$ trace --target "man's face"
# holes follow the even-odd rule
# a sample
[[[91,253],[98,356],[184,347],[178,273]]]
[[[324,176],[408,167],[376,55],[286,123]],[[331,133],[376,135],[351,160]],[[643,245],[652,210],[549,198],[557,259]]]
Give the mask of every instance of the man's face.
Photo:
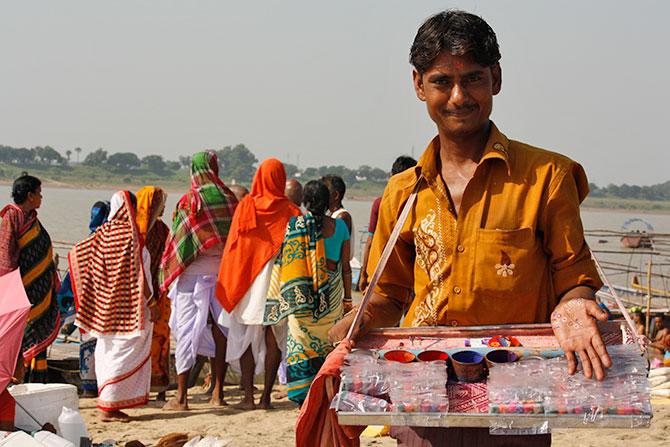
[[[654,319],[655,327],[659,329],[663,328],[664,326],[664,321],[662,317],[655,317]]]
[[[487,127],[492,109],[492,97],[499,93],[501,88],[501,70],[498,64],[492,67],[485,67],[477,63],[469,55],[455,56],[443,51],[437,58],[431,67],[423,75],[414,70],[413,77],[415,90],[418,98],[426,103],[429,115],[436,124],[440,133],[457,139],[473,135]]]

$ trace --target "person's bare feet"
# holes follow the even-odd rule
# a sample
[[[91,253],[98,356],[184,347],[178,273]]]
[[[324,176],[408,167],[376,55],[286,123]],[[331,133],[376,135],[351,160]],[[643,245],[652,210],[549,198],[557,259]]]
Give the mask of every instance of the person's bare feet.
[[[212,406],[226,406],[230,405],[226,402],[226,400],[222,398],[217,399],[217,398],[212,397],[209,402]]]
[[[167,401],[167,402],[162,408],[163,410],[168,411],[188,411],[189,409],[187,400],[181,401],[176,397]]]
[[[254,402],[252,401],[243,401],[233,406],[236,409],[246,411],[256,410],[256,406]]]
[[[128,422],[131,420],[130,416],[125,413],[121,411],[102,411],[101,420],[103,422]]]
[[[261,400],[258,405],[259,405],[259,408],[266,410],[274,410],[275,408],[271,403],[271,401],[265,401]]]
[[[274,400],[279,400],[284,399],[288,397],[288,394],[286,390],[285,389],[277,391],[277,392],[272,396]]]

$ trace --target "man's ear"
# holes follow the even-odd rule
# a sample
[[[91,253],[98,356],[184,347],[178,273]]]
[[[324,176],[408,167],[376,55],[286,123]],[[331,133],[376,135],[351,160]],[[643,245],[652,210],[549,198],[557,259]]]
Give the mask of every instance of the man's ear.
[[[502,83],[502,70],[500,64],[496,63],[491,69],[492,77],[492,94],[497,95],[501,91]]]
[[[426,100],[422,75],[416,70],[413,70],[412,76],[413,78],[413,83],[416,94],[418,98],[422,101]]]

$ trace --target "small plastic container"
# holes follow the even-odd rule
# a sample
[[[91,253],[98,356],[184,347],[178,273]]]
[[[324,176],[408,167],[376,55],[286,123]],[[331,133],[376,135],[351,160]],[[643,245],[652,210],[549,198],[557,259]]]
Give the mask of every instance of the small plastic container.
[[[384,359],[391,361],[402,363],[409,363],[415,361],[416,355],[410,351],[404,350],[393,350],[387,351],[384,355]]]
[[[419,353],[417,357],[419,361],[425,362],[438,361],[442,361],[446,362],[449,357],[448,353],[444,351],[436,350],[427,350]]]
[[[486,372],[484,365],[484,356],[476,351],[464,350],[452,354],[451,357],[452,365],[457,379],[462,382],[471,383],[478,382],[485,378]]]
[[[81,438],[88,439],[89,436],[86,425],[79,411],[69,408],[64,406],[58,419],[59,433],[76,447],[80,447]]]
[[[512,351],[504,349],[498,349],[490,351],[486,354],[485,358],[487,366],[491,368],[498,364],[502,364],[515,362],[520,358],[517,354]]]

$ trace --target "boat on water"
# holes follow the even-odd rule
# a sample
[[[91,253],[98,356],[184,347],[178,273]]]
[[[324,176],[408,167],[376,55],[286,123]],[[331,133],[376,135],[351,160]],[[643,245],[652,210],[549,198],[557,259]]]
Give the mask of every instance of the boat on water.
[[[654,231],[654,227],[644,219],[635,217],[628,220],[623,224],[621,229],[623,234],[621,237],[621,243],[624,248],[635,249],[643,248],[644,249],[649,249],[653,248],[653,240],[652,236]]]

